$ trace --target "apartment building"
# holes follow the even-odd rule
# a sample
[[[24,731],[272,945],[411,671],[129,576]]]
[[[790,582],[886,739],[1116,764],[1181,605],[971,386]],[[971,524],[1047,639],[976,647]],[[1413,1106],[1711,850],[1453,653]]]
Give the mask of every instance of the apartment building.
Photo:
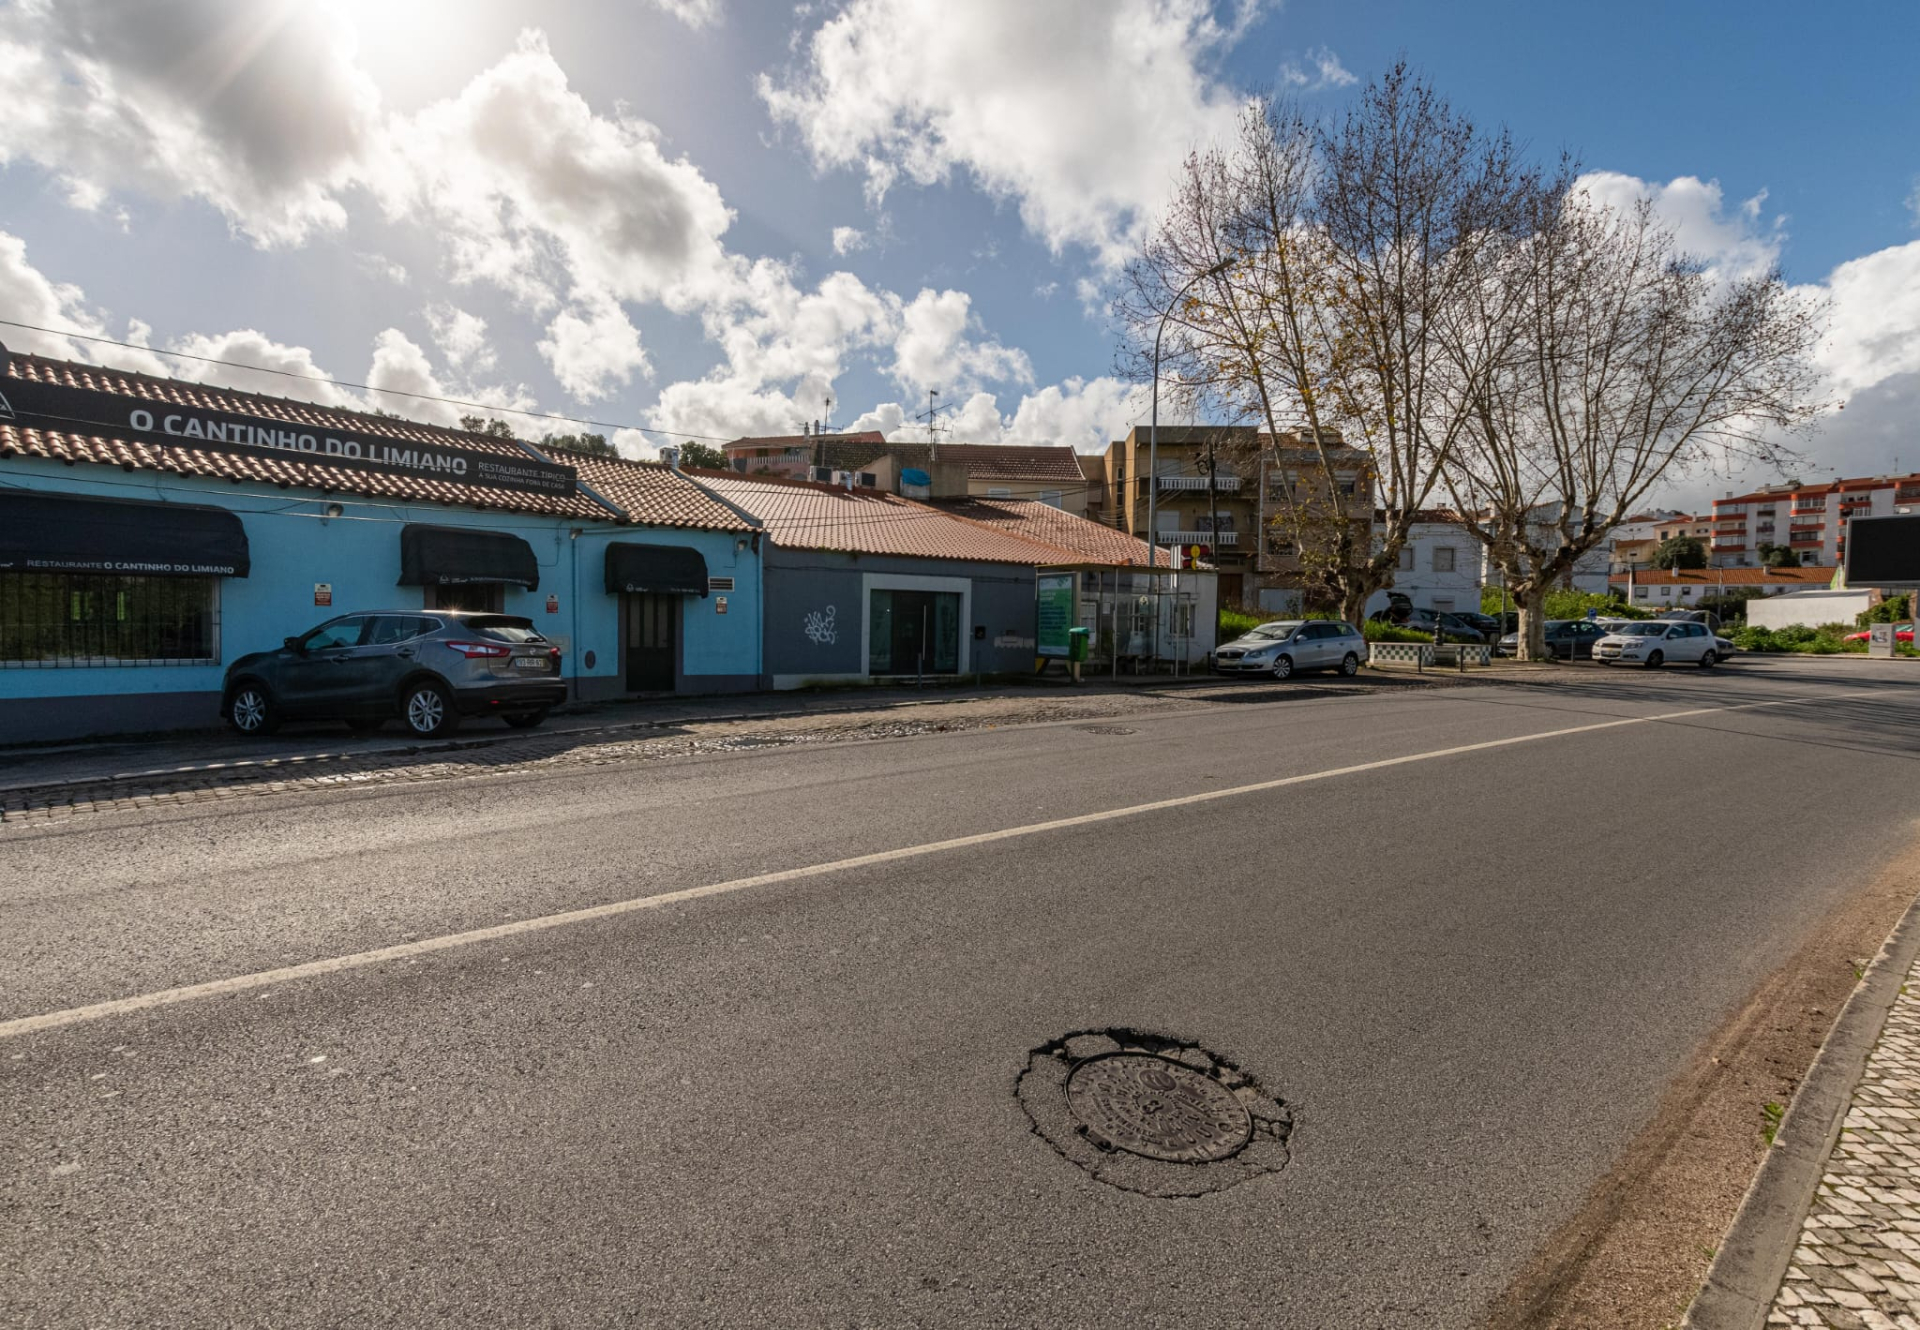
[[[1234,606],[1249,603],[1254,550],[1260,527],[1258,498],[1254,482],[1258,474],[1259,433],[1251,427],[1211,426],[1161,426],[1158,431],[1157,460],[1150,465],[1149,430],[1136,427],[1123,439],[1112,443],[1101,461],[1100,520],[1145,541],[1151,505],[1156,546],[1202,550],[1201,557],[1218,568],[1220,604]]]
[[[1847,523],[1855,516],[1890,516],[1904,508],[1920,508],[1920,472],[1907,475],[1846,479],[1815,485],[1780,485],[1745,494],[1728,494],[1712,504],[1711,562],[1717,567],[1758,567],[1761,562],[1760,545],[1787,546],[1799,555],[1802,564],[1830,566],[1844,563]]]
[[[1095,507],[1100,486],[1084,472],[1099,469],[1096,459],[1087,459],[1087,469],[1072,448],[1064,445],[946,444],[889,441],[879,430],[838,433],[817,430],[796,436],[742,437],[723,447],[730,469],[742,475],[796,480],[825,479],[840,471],[859,478],[855,485],[917,498],[974,498],[1036,501],[1083,518]],[[911,481],[907,472],[920,472],[920,482]]]
[[[1333,449],[1334,474],[1331,488],[1323,474],[1318,449],[1297,435],[1283,436],[1276,447],[1270,436],[1250,426],[1160,426],[1156,460],[1150,462],[1150,431],[1137,427],[1105,453],[1102,520],[1142,539],[1148,539],[1148,511],[1152,507],[1155,544],[1195,551],[1218,569],[1220,604],[1283,610],[1300,607],[1299,565],[1290,539],[1270,526],[1289,511],[1288,498],[1315,510],[1346,513],[1363,545],[1368,538],[1375,497],[1367,454],[1352,449]]]
[[[1485,547],[1462,515],[1448,508],[1415,512],[1393,576],[1392,590],[1407,597],[1414,607],[1446,612],[1479,610],[1482,587],[1487,583]],[[1384,589],[1373,596],[1365,607],[1368,614],[1387,607],[1391,599]],[[1376,512],[1376,524],[1385,522],[1385,512]]]

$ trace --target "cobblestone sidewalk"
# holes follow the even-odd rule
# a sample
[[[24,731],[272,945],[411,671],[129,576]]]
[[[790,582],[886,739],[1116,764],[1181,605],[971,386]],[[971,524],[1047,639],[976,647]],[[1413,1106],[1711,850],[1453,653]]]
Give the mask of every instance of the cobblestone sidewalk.
[[[1831,1155],[1786,1274],[1766,1321],[1769,1326],[1831,1327],[1835,1330],[1920,1330],[1920,990],[1920,966],[1917,962],[1891,1011],[1851,1101],[1842,1132]]]

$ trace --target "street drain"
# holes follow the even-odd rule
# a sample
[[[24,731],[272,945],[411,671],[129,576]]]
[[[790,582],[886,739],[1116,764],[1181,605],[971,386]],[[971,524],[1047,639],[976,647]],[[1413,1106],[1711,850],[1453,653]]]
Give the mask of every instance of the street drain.
[[[1281,1169],[1289,1160],[1288,1142],[1293,1124],[1291,1109],[1237,1065],[1193,1042],[1129,1029],[1077,1031],[1033,1049],[1014,1089],[1035,1130],[1062,1156],[1101,1182],[1143,1195],[1172,1198],[1205,1195]]]
[[[1093,725],[1079,727],[1082,732],[1099,735],[1112,736],[1121,736],[1135,734],[1136,730],[1132,728],[1121,726],[1110,726]]]

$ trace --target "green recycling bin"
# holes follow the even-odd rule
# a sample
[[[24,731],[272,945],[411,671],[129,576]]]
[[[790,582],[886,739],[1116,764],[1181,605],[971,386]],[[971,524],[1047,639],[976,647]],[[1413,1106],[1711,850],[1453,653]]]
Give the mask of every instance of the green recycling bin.
[[[1090,652],[1091,629],[1084,627],[1074,627],[1069,629],[1068,660],[1076,663],[1088,661]]]

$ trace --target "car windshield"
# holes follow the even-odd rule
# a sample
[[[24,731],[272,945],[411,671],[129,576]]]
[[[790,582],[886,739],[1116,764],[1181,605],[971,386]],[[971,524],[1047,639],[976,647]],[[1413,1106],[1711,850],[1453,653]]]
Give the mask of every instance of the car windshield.
[[[1664,622],[1650,622],[1621,625],[1614,630],[1617,635],[1632,637],[1662,637],[1666,635],[1669,625]]]
[[[531,621],[524,618],[508,616],[471,617],[465,621],[465,626],[477,635],[510,643],[529,643],[546,641],[544,637],[532,627]]]
[[[1256,638],[1279,639],[1290,635],[1301,626],[1301,621],[1276,621],[1257,626],[1249,631],[1246,636]]]

